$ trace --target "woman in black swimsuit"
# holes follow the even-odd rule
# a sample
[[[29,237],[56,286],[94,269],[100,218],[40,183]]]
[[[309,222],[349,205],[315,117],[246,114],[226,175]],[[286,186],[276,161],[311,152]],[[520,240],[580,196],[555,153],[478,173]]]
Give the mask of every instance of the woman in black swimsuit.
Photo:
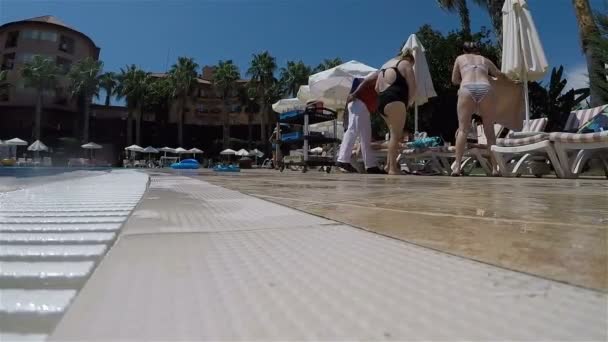
[[[401,174],[400,167],[397,162],[399,144],[402,138],[407,112],[407,107],[413,105],[415,100],[416,84],[413,68],[415,62],[413,56],[409,53],[405,52],[401,52],[397,57],[387,61],[379,71],[367,77],[353,93],[349,97],[349,101],[357,97],[358,91],[364,88],[367,82],[375,82],[378,94],[378,111],[382,115],[388,126],[390,133],[390,138],[388,146],[387,165],[386,170],[391,175]]]

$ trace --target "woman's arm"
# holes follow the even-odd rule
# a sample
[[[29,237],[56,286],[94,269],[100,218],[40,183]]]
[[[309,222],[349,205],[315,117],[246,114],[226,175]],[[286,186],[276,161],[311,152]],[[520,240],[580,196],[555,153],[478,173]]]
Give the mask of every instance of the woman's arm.
[[[506,78],[506,75],[500,71],[496,65],[490,60],[486,58],[486,65],[488,65],[488,70],[490,75],[499,78]]]
[[[372,82],[376,82],[378,77],[379,71],[377,71],[365,77],[364,79],[359,85],[355,91],[348,96],[347,101],[347,102],[351,102],[356,98],[357,98],[358,93]]]
[[[451,80],[454,85],[458,85],[461,83],[462,79],[460,71],[459,60],[459,58],[457,58],[454,64],[452,76]]]
[[[417,83],[412,64],[408,61],[403,62],[405,63],[400,63],[399,67],[401,72],[404,76],[406,80],[408,87],[408,106],[412,106],[416,101],[417,87]]]

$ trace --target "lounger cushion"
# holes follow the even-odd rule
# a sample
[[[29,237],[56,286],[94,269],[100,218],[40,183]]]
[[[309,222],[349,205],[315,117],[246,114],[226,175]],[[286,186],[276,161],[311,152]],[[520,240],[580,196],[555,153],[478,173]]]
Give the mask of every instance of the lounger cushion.
[[[549,139],[554,142],[567,143],[591,143],[604,142],[608,143],[608,131],[602,131],[604,132],[588,133],[583,134],[579,133],[566,133],[558,132],[550,133]]]
[[[496,145],[499,146],[509,147],[518,146],[523,146],[539,142],[544,141],[549,139],[549,135],[545,133],[539,133],[539,134],[531,136],[520,138],[511,138],[497,139]]]

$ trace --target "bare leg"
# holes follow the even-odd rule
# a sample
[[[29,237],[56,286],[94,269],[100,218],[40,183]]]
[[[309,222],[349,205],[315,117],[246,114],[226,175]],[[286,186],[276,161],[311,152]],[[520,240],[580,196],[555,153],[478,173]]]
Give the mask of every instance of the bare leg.
[[[452,165],[452,175],[460,175],[460,170],[462,158],[466,145],[467,136],[471,127],[471,121],[472,115],[476,109],[476,104],[469,94],[461,92],[459,92],[459,97],[457,106],[459,127],[456,134],[456,146],[455,161]]]
[[[403,128],[405,124],[406,116],[406,105],[402,102],[395,101],[387,104],[384,108],[384,118],[390,130],[390,138],[388,147],[387,166],[387,171],[389,175],[397,175],[401,174],[400,167],[397,162],[397,157],[399,153],[399,143],[402,139],[403,132]]]

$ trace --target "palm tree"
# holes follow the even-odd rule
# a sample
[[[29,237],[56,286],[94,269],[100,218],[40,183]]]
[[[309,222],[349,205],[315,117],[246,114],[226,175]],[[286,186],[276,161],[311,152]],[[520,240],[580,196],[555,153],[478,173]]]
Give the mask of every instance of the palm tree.
[[[471,28],[470,15],[466,0],[436,0],[441,8],[450,12],[458,12],[460,17],[462,33],[465,40],[471,39]]]
[[[256,90],[256,98],[260,101],[261,117],[261,139],[264,144],[267,144],[268,137],[266,133],[267,123],[268,125],[267,111],[269,107],[268,98],[268,93],[277,82],[274,76],[277,67],[275,58],[270,55],[268,51],[263,52],[258,54],[254,54],[247,73],[251,78],[251,84]]]
[[[136,125],[136,144],[141,144],[141,118],[143,114],[144,102],[149,85],[149,74],[135,65],[131,65],[121,70],[121,74],[118,79],[120,83],[118,88],[120,95],[125,97],[127,104],[128,111],[127,130],[127,144],[129,145],[133,143],[132,135],[133,117],[133,113],[135,113]]]
[[[329,59],[325,59],[312,71],[315,73],[327,70],[337,66],[344,63],[343,62],[339,57],[335,57],[337,58]]]
[[[573,4],[576,14],[580,37],[581,45],[586,58],[587,63],[588,75],[592,76],[597,73],[598,65],[600,68],[603,64],[599,61],[593,48],[592,41],[601,34],[594,17],[588,0],[573,0]],[[593,106],[597,106],[601,104],[601,99],[598,93],[597,81],[594,77],[590,77],[591,105]]]
[[[196,88],[197,82],[197,70],[199,66],[192,58],[184,57],[179,57],[177,63],[172,66],[169,73],[174,87],[174,97],[179,100],[177,109],[178,121],[178,143],[181,147],[183,144],[183,136],[184,114],[188,97],[190,97]]]
[[[100,73],[102,69],[103,63],[88,57],[79,61],[73,65],[68,74],[68,77],[71,83],[70,87],[71,93],[73,97],[80,97],[84,100],[83,117],[83,129],[82,139],[83,143],[89,142],[90,106],[93,98],[98,92],[99,87]]]
[[[117,95],[118,82],[116,74],[113,72],[105,72],[100,77],[100,82],[99,87],[105,91],[105,106],[110,106],[110,100],[112,96]]]
[[[593,74],[590,74],[591,83],[594,87],[596,97],[599,97],[601,103],[608,103],[608,12],[598,13],[597,17],[597,21],[600,32],[591,42],[595,54],[594,56],[599,60],[604,61],[604,63],[599,63],[596,67]]]
[[[491,20],[494,31],[499,45],[502,44],[502,8],[505,0],[472,0],[481,7],[486,10]]]
[[[295,62],[293,61],[288,61],[286,67],[281,69],[281,74],[280,81],[284,88],[286,95],[294,97],[296,96],[300,86],[308,84],[308,79],[311,73],[311,68],[303,63],[302,61]]]
[[[259,106],[259,102],[256,98],[256,94],[257,90],[255,86],[252,86],[248,83],[247,86],[238,88],[238,96],[240,105],[242,106],[247,114],[248,128],[248,148],[252,150],[253,144],[253,113],[259,113],[260,108]]]
[[[220,92],[224,108],[223,112],[224,112],[222,123],[223,129],[223,147],[228,149],[230,142],[230,112],[227,99],[232,98],[236,88],[236,81],[241,78],[237,66],[233,64],[232,60],[228,60],[226,61],[219,61],[219,62],[214,72],[213,81],[215,88]]]
[[[37,141],[41,139],[41,119],[43,107],[43,96],[44,92],[49,90],[54,89],[60,71],[54,60],[52,60],[38,55],[33,58],[31,62],[25,64],[21,72],[22,75],[25,81],[26,86],[31,87],[36,89],[37,95],[34,130],[34,137]]]

